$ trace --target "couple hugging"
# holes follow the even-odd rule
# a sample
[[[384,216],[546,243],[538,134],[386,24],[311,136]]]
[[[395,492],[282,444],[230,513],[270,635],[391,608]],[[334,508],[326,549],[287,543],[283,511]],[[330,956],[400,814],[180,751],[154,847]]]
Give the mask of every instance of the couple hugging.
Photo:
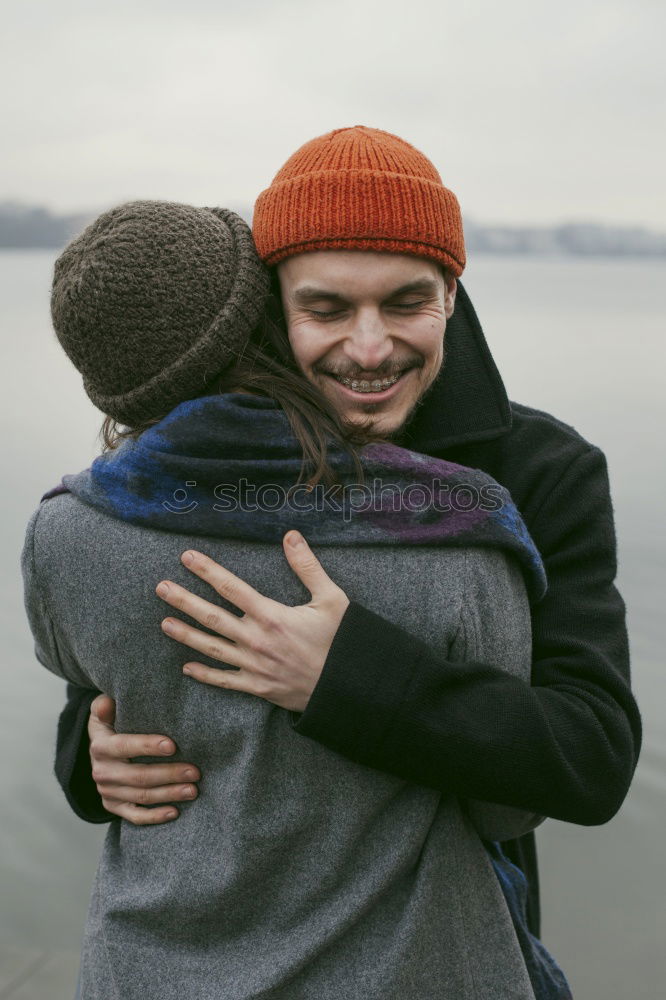
[[[427,157],[393,134],[359,126],[333,131],[297,149],[256,202],[252,231],[230,210],[145,201],[122,205],[100,216],[57,258],[52,293],[53,327],[104,418],[104,452],[86,469],[45,494],[29,523],[22,558],[26,606],[40,663],[68,681],[68,703],[60,719],[56,770],[71,805],[84,820],[110,823],[93,886],[83,939],[78,994],[84,1000],[139,998],[381,1000],[569,998],[566,978],[541,943],[534,828],[548,816],[589,825],[610,820],[627,794],[640,746],[640,717],[630,689],[624,605],[614,585],[615,540],[605,456],[570,426],[536,409],[509,400],[460,277],[466,262],[459,204]]]

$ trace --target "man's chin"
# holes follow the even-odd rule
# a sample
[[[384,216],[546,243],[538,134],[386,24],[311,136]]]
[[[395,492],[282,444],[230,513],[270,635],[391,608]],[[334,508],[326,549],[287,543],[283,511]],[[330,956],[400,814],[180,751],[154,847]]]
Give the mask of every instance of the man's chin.
[[[399,415],[379,414],[374,415],[370,412],[360,413],[356,411],[347,411],[340,415],[355,429],[363,431],[364,438],[370,442],[375,440],[380,441],[392,440],[400,435],[404,426],[404,422]]]
[[[345,422],[362,432],[367,440],[387,440],[397,442],[401,438],[412,415],[419,406],[431,385],[410,400],[391,400],[392,406],[387,403],[390,402],[373,404],[371,400],[348,404],[346,399],[341,407],[341,396],[330,384],[328,378],[324,377],[324,382],[320,384],[324,393]]]

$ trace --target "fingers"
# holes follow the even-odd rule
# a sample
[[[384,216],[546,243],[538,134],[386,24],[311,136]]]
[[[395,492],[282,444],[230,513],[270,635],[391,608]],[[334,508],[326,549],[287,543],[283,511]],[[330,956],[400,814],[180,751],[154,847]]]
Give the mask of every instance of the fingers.
[[[176,819],[180,815],[173,802],[194,800],[199,795],[195,783],[201,776],[197,767],[186,763],[156,764],[132,763],[132,757],[170,755],[176,751],[175,743],[167,737],[159,735],[129,734],[117,734],[112,726],[115,720],[115,701],[107,695],[101,694],[93,700],[88,724],[92,775],[104,807],[108,812],[136,825],[156,825]]]
[[[283,538],[283,546],[286,556],[291,567],[311,594],[314,601],[321,600],[343,591],[330,578],[304,538],[298,531],[290,530]]]
[[[184,612],[205,627],[217,632],[236,642],[240,638],[242,626],[238,617],[230,612],[197,596],[193,595],[186,589],[170,581],[164,580],[156,588],[157,595],[172,607]]]
[[[176,748],[172,740],[162,735],[126,734],[116,734],[114,730],[96,724],[92,720],[89,726],[90,740],[90,753],[93,758],[111,758],[122,760],[142,756],[167,756],[173,754]]]
[[[163,620],[162,627],[164,632],[177,641],[205,655],[218,660],[231,666],[247,668],[251,662],[247,655],[241,651],[240,647],[222,637],[211,636],[177,619],[168,618]]]
[[[109,696],[105,694],[100,694],[91,702],[91,713],[101,722],[109,726],[113,726],[115,718],[115,701]]]
[[[161,735],[139,735],[117,734],[112,724],[115,717],[115,701],[107,695],[100,695],[92,701],[88,725],[91,757],[104,756],[112,756],[120,759],[138,756],[160,756],[173,754],[177,748],[171,739]]]
[[[210,558],[194,550],[188,550],[182,554],[181,560],[186,567],[200,578],[210,584],[219,595],[251,616],[260,619],[263,611],[267,605],[272,603],[266,598],[241,579]]]
[[[129,786],[118,786],[99,783],[97,787],[103,800],[111,801],[117,804],[132,804],[142,806],[147,806],[184,801],[191,801],[198,796],[198,791],[195,785],[191,784],[181,785],[165,785],[152,788],[137,788]]]
[[[256,679],[242,671],[221,669],[194,662],[184,664],[183,673],[201,682],[224,689],[243,691],[252,694],[259,694]]]
[[[200,779],[199,769],[189,764],[141,764],[108,761],[96,762],[93,768],[93,776],[104,807],[108,811],[136,825],[153,825],[175,819],[180,815],[173,802],[192,801],[198,797],[198,789],[193,782]],[[170,804],[159,807],[160,802]]]
[[[121,803],[103,799],[102,801],[105,809],[135,825],[156,825],[176,819],[179,815],[178,810],[172,806],[157,808],[147,808],[128,803]]]
[[[133,790],[133,795],[128,797],[130,801],[136,801],[137,789],[153,789],[163,786],[172,786],[199,781],[201,777],[199,769],[190,764],[183,763],[163,764],[147,764],[116,761],[106,759],[96,761],[93,766],[92,776],[101,794],[106,794],[112,797],[120,798],[115,789],[127,787]]]
[[[103,694],[98,696],[91,702],[90,713],[88,723],[88,731],[91,742],[97,736],[104,734],[112,734],[115,732],[113,725],[115,714],[115,702],[108,696]]]

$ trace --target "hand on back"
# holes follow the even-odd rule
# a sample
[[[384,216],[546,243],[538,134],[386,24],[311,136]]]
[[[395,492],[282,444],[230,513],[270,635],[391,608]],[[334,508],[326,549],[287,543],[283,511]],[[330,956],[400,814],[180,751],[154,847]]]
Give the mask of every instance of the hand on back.
[[[162,735],[120,734],[114,730],[115,701],[102,693],[92,703],[88,726],[92,775],[105,808],[110,812],[136,825],[154,825],[176,818],[180,814],[173,803],[191,800],[199,794],[195,783],[202,776],[194,765],[182,762],[173,763],[133,763],[132,758],[140,756],[172,755],[176,749],[172,740]]]

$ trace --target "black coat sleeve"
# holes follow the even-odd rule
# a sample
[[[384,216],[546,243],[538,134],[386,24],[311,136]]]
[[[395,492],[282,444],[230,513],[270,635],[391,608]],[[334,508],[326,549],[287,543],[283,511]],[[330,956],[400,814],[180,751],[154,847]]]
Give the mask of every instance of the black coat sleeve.
[[[92,777],[92,768],[89,752],[88,722],[92,700],[102,692],[67,683],[67,702],[59,717],[56,744],[55,774],[70,806],[81,819],[93,823],[104,823],[116,817],[105,809]]]
[[[586,825],[604,824],[618,811],[629,789],[641,744],[641,718],[629,686],[629,655],[624,603],[614,584],[616,569],[615,531],[605,456],[591,445],[567,467],[527,525],[544,559],[549,583],[548,595],[532,608],[533,656],[531,685],[487,662],[449,662],[403,629],[351,601],[337,631],[319,681],[303,714],[292,713],[293,729],[356,761],[423,785],[470,797],[514,806],[568,822]]]

